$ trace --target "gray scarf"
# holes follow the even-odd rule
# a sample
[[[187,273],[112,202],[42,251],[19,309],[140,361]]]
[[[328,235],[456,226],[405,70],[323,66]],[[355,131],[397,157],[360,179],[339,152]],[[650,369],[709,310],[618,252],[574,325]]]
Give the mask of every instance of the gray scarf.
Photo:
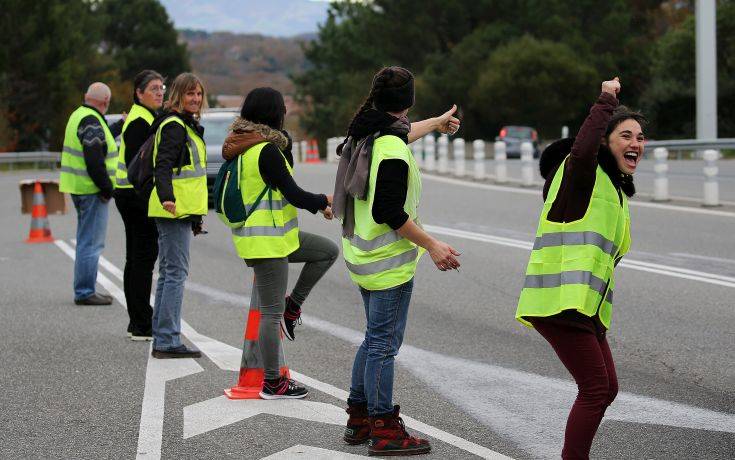
[[[354,234],[355,223],[354,208],[354,199],[366,200],[368,194],[371,157],[374,140],[379,136],[381,132],[376,132],[358,140],[350,135],[343,145],[337,171],[332,207],[335,216],[342,221],[342,237],[351,238]],[[407,134],[410,130],[410,123],[405,116],[398,119],[384,131],[393,134]]]

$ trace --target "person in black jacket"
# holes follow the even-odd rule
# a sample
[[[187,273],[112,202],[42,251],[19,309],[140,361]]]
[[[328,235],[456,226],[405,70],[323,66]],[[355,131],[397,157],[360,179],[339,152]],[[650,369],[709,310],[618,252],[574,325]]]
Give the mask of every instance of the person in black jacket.
[[[301,315],[301,306],[314,286],[335,261],[339,254],[338,246],[327,238],[298,229],[298,247],[284,257],[258,258],[244,255],[238,248],[238,252],[255,271],[255,288],[259,296],[261,317],[259,329],[259,340],[265,379],[260,396],[265,399],[298,398],[306,396],[306,389],[280,374],[279,357],[282,353],[278,325],[289,340],[295,339],[294,329]],[[283,96],[277,90],[270,88],[256,88],[248,94],[243,104],[240,115],[233,124],[231,133],[223,145],[223,157],[228,160],[241,155],[259,154],[252,147],[267,142],[260,151],[257,161],[258,173],[268,187],[280,192],[288,203],[297,208],[305,209],[312,213],[322,212],[327,219],[331,219],[331,196],[307,192],[297,185],[289,169],[293,167],[292,144],[289,134],[282,129],[286,110]],[[289,263],[304,263],[304,267],[290,295],[286,297]],[[264,240],[258,244],[268,245],[268,241]]]
[[[132,341],[147,341],[152,340],[151,324],[153,311],[150,302],[154,264],[158,256],[158,233],[154,220],[148,217],[147,203],[134,189],[127,179],[127,167],[149,135],[151,125],[162,105],[165,88],[163,76],[152,70],[144,70],[135,77],[134,82],[133,105],[123,126],[116,177],[115,202],[124,224],[126,241],[126,258],[123,281],[129,319],[127,332]]]

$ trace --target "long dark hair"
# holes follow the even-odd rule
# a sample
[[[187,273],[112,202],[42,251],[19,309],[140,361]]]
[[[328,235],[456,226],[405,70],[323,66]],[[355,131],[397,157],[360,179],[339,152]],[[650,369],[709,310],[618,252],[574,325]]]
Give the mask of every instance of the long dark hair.
[[[153,70],[143,70],[136,75],[133,82],[133,99],[135,103],[140,105],[141,103],[137,95],[138,90],[144,92],[150,82],[157,79],[163,82],[164,78],[157,72]]]
[[[340,154],[344,145],[347,141],[347,137],[351,136],[356,122],[360,115],[366,111],[374,107],[376,94],[385,89],[396,88],[403,86],[413,79],[413,74],[408,70],[402,67],[396,66],[392,66],[383,68],[374,75],[370,91],[366,98],[351,120],[348,126],[346,136],[342,143],[337,147],[337,153]]]
[[[254,123],[266,125],[274,129],[281,130],[283,127],[286,111],[285,102],[282,94],[278,91],[270,87],[262,87],[251,90],[247,95],[244,101],[240,112],[240,116],[245,119]]]

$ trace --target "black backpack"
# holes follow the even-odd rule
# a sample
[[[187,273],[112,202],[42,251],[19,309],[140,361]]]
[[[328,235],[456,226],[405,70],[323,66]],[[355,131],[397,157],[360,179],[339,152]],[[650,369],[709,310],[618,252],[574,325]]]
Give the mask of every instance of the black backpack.
[[[227,161],[221,166],[213,187],[214,209],[221,221],[227,226],[231,228],[238,228],[244,226],[247,219],[258,206],[267,193],[270,207],[272,205],[272,190],[267,186],[260,192],[255,201],[248,210],[242,200],[241,189],[242,159],[242,155],[239,155],[235,158]]]
[[[154,187],[153,174],[153,153],[155,142],[156,134],[155,130],[146,140],[132,159],[127,169],[129,182],[140,197],[147,202]]]

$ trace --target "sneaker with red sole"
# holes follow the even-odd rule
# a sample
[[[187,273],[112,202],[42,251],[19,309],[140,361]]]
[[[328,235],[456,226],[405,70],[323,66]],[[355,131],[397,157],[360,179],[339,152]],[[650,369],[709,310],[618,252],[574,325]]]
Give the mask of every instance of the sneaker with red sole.
[[[286,297],[286,307],[281,322],[281,328],[284,335],[287,339],[291,341],[295,340],[295,326],[301,324],[301,307],[292,300],[290,297]]]
[[[393,413],[383,415],[369,418],[371,428],[370,439],[368,443],[368,456],[402,456],[422,454],[430,452],[431,448],[429,441],[424,439],[417,438],[409,435],[405,429],[405,425],[399,415],[399,406],[395,404]]]

